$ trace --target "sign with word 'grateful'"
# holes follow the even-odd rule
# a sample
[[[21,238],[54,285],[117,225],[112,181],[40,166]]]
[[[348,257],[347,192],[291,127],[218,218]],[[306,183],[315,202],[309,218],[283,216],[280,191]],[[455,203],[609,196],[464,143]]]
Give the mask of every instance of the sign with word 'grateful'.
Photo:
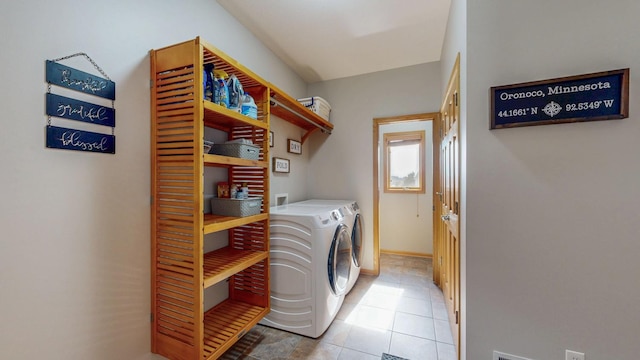
[[[46,93],[46,111],[47,115],[101,125],[115,127],[115,109],[108,107],[58,95],[50,93]]]
[[[46,126],[46,147],[53,148],[70,150],[85,151],[115,154],[115,136],[87,131],[51,126]]]
[[[546,80],[501,86],[491,87],[491,111],[490,128],[494,129],[525,126],[628,118],[629,69],[617,70]]]

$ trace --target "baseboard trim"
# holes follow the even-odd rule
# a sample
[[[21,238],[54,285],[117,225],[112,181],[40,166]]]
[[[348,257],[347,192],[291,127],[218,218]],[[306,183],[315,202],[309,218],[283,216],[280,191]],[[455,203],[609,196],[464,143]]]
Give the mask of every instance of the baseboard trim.
[[[409,256],[425,258],[432,258],[432,254],[420,253],[404,251],[389,250],[385,250],[381,249],[380,253],[396,255]]]
[[[365,275],[377,276],[378,275],[376,271],[368,269],[361,268],[360,270],[360,274]]]

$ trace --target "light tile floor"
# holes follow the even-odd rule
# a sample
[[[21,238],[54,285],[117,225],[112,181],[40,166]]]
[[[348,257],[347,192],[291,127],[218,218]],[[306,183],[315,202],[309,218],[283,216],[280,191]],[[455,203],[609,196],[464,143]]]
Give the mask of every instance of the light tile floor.
[[[308,359],[331,360],[379,360],[383,352],[413,360],[456,360],[456,355],[442,292],[432,282],[432,259],[386,254],[381,254],[381,273],[378,277],[361,275],[353,289],[347,296],[333,323],[321,337],[313,339],[260,325],[255,327],[221,357],[226,360],[289,360]]]

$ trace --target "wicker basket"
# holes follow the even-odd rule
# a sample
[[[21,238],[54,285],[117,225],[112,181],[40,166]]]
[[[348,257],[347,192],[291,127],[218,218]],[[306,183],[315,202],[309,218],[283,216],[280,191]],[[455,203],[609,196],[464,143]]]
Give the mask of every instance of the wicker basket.
[[[331,107],[327,101],[320,97],[316,96],[313,97],[297,99],[301,104],[328,121],[330,121],[330,115]]]
[[[246,199],[218,198],[211,198],[211,204],[212,214],[225,216],[244,217],[258,214],[261,212],[262,198],[260,197],[251,197]]]
[[[226,143],[224,144],[213,144],[211,147],[210,153],[213,154],[246,159],[253,160],[259,160],[260,147],[254,145],[231,143]]]

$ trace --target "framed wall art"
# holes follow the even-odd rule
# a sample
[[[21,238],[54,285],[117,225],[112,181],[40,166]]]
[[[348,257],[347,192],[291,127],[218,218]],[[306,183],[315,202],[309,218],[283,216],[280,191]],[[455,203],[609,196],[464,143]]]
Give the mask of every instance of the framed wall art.
[[[287,151],[290,153],[297,154],[301,154],[302,152],[302,146],[300,142],[295,140],[289,139],[287,141]]]
[[[290,171],[290,161],[291,160],[282,158],[274,157],[273,160],[273,165],[272,169],[274,173],[289,173]]]

